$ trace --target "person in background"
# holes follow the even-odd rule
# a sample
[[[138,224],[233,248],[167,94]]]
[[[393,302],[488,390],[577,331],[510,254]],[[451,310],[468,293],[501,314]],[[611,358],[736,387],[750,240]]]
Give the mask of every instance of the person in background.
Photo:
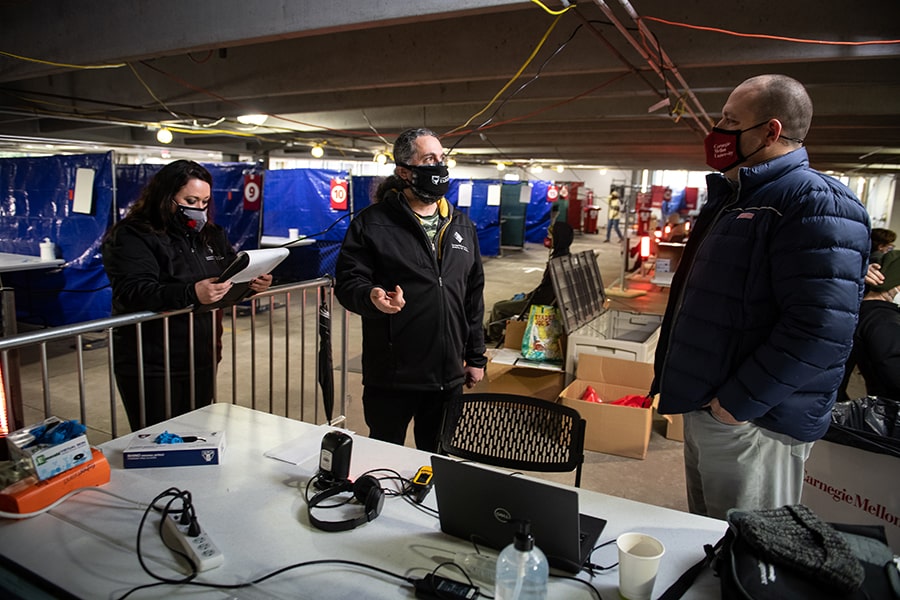
[[[871,242],[870,263],[875,264],[879,264],[884,254],[892,250],[897,237],[897,235],[894,231],[882,228],[873,228],[871,235]]]
[[[707,165],[722,173],[707,176],[708,200],[695,223],[673,280],[656,354],[651,395],[659,392],[659,413],[684,415],[684,454],[688,502],[691,512],[724,519],[729,509],[755,510],[800,503],[805,463],[813,443],[825,434],[852,340],[869,252],[870,225],[866,210],[848,188],[836,180],[811,169],[803,142],[812,121],[812,102],[802,83],[782,75],[763,75],[743,81],[728,96],[719,122],[705,140]]]
[[[236,256],[221,227],[213,223],[210,212],[212,176],[207,169],[193,161],[178,160],[163,167],[151,180],[123,219],[107,232],[102,247],[103,263],[112,287],[112,313],[118,315],[142,311],[161,312],[211,304],[222,300],[232,283],[216,283],[217,278]],[[165,355],[163,319],[144,322],[141,327],[145,411],[140,410],[139,370],[136,326],[117,327],[113,333],[116,381],[132,431],[212,403],[218,351],[212,344],[214,325],[219,340],[222,332],[209,311],[193,314],[194,406],[191,403],[189,338],[190,314],[169,317],[169,346],[171,407],[168,412],[165,405]],[[254,279],[249,286],[255,292],[266,291],[273,278],[267,274]]]
[[[619,227],[621,210],[621,204],[618,192],[613,190],[607,200],[608,208],[608,217],[606,237],[605,242],[610,242],[611,233],[614,229],[620,242],[622,241],[623,237]]]
[[[394,143],[395,171],[378,187],[375,203],[363,210],[350,224],[337,261],[335,294],[344,307],[362,317],[363,410],[370,437],[402,445],[410,422],[414,420],[414,435],[417,448],[432,452],[437,449],[444,404],[462,393],[463,384],[470,388],[482,379],[486,362],[482,323],[484,278],[476,228],[467,215],[455,209],[444,197],[450,184],[442,144],[432,131],[422,128],[403,131]]]
[[[890,230],[879,228],[873,228],[871,236],[871,250],[868,267],[865,279],[866,285],[870,287],[879,286],[884,282],[884,277],[880,271],[881,267],[880,262],[881,257],[887,252],[893,249],[893,244],[896,239],[896,233]]]
[[[868,288],[859,310],[859,319],[854,336],[853,348],[847,369],[851,370],[853,365],[857,366],[865,382],[867,395],[880,397],[900,401],[900,307],[897,303],[900,298],[900,250],[891,250],[882,256],[880,265],[883,282],[879,285]]]
[[[510,299],[494,302],[487,326],[487,340],[499,341],[504,334],[507,319],[526,314],[529,307],[533,305],[556,305],[556,298],[551,275],[549,260],[557,257],[569,255],[574,236],[574,232],[571,226],[561,221],[554,221],[550,227],[548,236],[551,252],[541,280],[537,287],[526,294],[522,293]]]

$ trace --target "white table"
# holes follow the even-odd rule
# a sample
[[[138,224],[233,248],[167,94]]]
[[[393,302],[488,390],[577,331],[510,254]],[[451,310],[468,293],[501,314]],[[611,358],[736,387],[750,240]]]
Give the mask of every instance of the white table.
[[[147,430],[182,433],[225,430],[226,448],[222,465],[123,470],[121,454],[131,435],[108,442],[101,447],[113,467],[108,490],[145,503],[170,486],[191,490],[200,524],[226,556],[223,566],[201,573],[200,582],[242,583],[300,561],[334,558],[366,563],[396,573],[420,577],[457,552],[471,551],[471,544],[441,533],[437,518],[414,508],[398,497],[387,497],[380,517],[352,531],[329,534],[310,527],[302,488],[318,467],[318,450],[323,435],[332,428],[316,426],[228,404],[211,405]],[[0,553],[81,598],[119,598],[132,587],[153,581],[139,567],[135,552],[135,538],[142,510],[101,494],[85,493],[75,496],[48,513],[23,521],[0,521]],[[703,543],[714,543],[725,530],[724,522],[579,489],[581,512],[608,519],[600,543],[632,529],[661,538],[667,549],[655,590],[657,595],[702,556]],[[414,598],[412,588],[395,579],[365,569],[338,565],[324,565],[291,570],[251,588],[229,591],[183,586],[162,586],[134,593],[130,598],[166,598],[181,594],[205,598]],[[410,478],[422,464],[430,464],[430,454],[353,435],[351,479],[370,469],[391,468]],[[175,577],[181,574],[171,553],[161,545],[155,532],[145,529],[142,546],[153,571]],[[582,585],[550,577],[549,599],[585,599],[595,597]],[[266,457],[264,453],[297,439],[298,455],[310,458],[296,465]],[[686,598],[719,598],[718,583],[710,574],[699,579]],[[614,569],[593,579],[603,599],[617,598],[617,573]],[[605,566],[617,561],[614,544],[596,551],[592,560]],[[325,512],[316,514],[327,521],[340,519]],[[433,492],[424,503],[434,507]]]

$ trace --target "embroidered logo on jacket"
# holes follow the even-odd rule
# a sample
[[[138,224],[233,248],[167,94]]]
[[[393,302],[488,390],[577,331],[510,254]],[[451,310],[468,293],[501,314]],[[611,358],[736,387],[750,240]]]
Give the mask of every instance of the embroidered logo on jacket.
[[[739,219],[753,219],[755,215],[751,212],[744,212],[739,214],[736,218]]]
[[[464,251],[468,253],[469,252],[469,248],[461,243],[465,240],[464,239],[459,232],[453,232],[453,238],[456,243],[451,243],[451,248]]]

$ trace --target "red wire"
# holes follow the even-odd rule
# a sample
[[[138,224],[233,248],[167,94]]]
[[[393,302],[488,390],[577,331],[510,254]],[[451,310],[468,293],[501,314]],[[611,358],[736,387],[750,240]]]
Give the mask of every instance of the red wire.
[[[881,40],[859,41],[838,41],[816,40],[761,34],[753,34],[736,32],[724,29],[704,26],[693,25],[685,23],[677,22],[649,16],[639,17],[639,19],[653,21],[672,26],[719,33],[740,37],[754,38],[801,43],[827,45],[859,46],[868,45],[900,44],[900,40]]]

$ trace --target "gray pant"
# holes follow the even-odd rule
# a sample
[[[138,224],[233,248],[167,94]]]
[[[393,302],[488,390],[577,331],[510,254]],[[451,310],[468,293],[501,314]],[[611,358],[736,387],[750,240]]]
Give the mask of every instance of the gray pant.
[[[812,447],[813,442],[801,442],[786,435],[767,430],[750,423],[739,425],[728,425],[717,421],[707,409],[684,414],[684,456],[689,512],[724,519],[729,508],[737,508],[747,510],[775,508],[800,502],[804,473],[804,465]]]

